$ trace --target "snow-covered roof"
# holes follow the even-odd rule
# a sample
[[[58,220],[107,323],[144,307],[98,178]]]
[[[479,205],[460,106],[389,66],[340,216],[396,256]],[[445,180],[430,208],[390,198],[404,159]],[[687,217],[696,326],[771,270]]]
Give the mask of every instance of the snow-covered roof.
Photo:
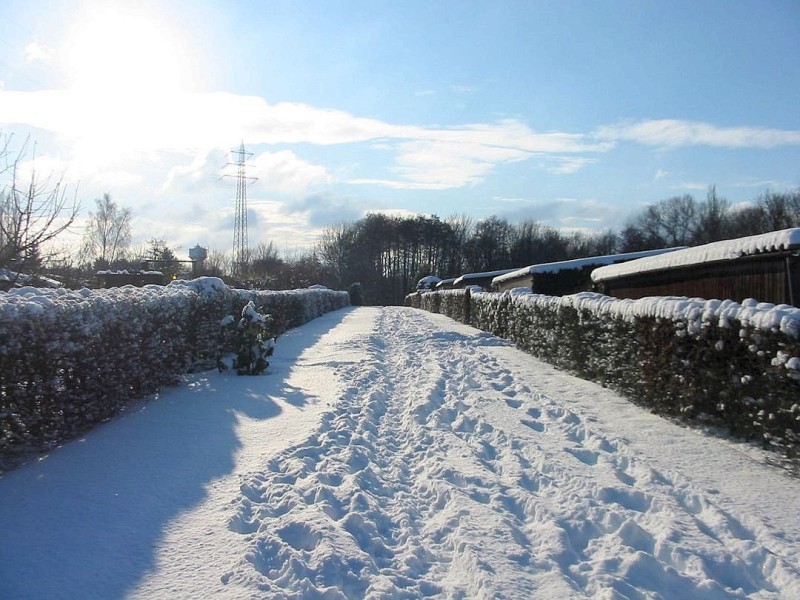
[[[505,270],[500,270],[485,272],[465,274],[457,278],[453,282],[454,285],[460,285],[460,284],[479,279],[492,278],[509,273],[519,269],[503,269]]]
[[[686,248],[682,246],[670,248],[590,257],[532,265],[494,278],[492,284],[499,284],[535,273],[555,273],[565,270],[575,270],[594,265],[609,265],[619,262],[628,261],[648,256],[652,256],[675,251]]]
[[[755,254],[800,248],[800,228],[791,228],[768,233],[729,240],[720,241],[681,250],[662,255],[643,258],[629,262],[601,267],[591,273],[592,281],[597,282],[633,274],[662,270],[711,262],[728,260]]]
[[[218,292],[223,292],[229,287],[218,277],[203,276],[192,280],[175,280],[170,282],[166,287],[175,289],[183,287],[191,289],[200,294],[210,294]]]
[[[418,281],[417,285],[417,289],[424,288],[428,289],[434,287],[441,282],[441,279],[432,275],[424,277]]]
[[[18,285],[25,285],[34,284],[39,287],[54,288],[58,288],[62,287],[62,283],[54,279],[41,275],[34,275],[19,273],[4,268],[0,270],[0,281],[14,283]]]
[[[97,276],[120,275],[163,275],[163,272],[154,270],[130,270],[124,269],[122,270],[101,270],[96,273]]]

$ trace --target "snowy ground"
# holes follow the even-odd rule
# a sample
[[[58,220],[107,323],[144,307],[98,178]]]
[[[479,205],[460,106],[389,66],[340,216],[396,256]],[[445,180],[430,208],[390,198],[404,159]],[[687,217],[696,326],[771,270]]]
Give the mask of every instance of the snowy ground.
[[[0,598],[422,598],[800,598],[800,481],[764,464],[761,452],[682,428],[644,412],[602,387],[567,376],[488,335],[438,316],[403,308],[357,308],[326,315],[280,338],[269,374],[255,378],[204,372],[79,440],[0,479]]]

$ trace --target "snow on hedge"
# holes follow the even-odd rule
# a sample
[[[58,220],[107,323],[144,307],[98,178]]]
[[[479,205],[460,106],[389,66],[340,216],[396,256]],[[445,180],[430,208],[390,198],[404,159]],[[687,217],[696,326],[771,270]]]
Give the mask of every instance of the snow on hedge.
[[[610,265],[621,262],[677,251],[686,247],[674,247],[670,248],[627,253],[606,255],[531,265],[494,278],[492,284],[499,284],[531,274],[557,273],[563,270],[579,270],[594,265]]]
[[[709,300],[672,296],[647,297],[639,299],[620,299],[592,292],[586,292],[560,297],[531,293],[530,288],[518,288],[504,293],[510,295],[517,301],[538,305],[568,306],[578,309],[586,309],[598,314],[604,314],[631,322],[639,318],[648,317],[677,321],[687,321],[690,333],[703,324],[712,322],[727,329],[732,321],[738,321],[744,326],[763,331],[779,331],[795,339],[800,339],[800,309],[786,304],[776,305],[749,299],[739,303],[729,300]]]
[[[738,321],[744,326],[763,331],[779,331],[795,339],[800,339],[800,309],[789,305],[776,305],[748,299],[740,303],[729,300],[714,300],[692,299],[684,297],[647,297],[635,300],[614,298],[591,292],[582,293],[563,297],[563,303],[579,309],[589,309],[599,314],[607,314],[631,321],[643,317],[649,317],[688,322],[691,333],[693,327],[700,327],[704,323],[714,323],[724,328],[729,328],[731,321]],[[553,297],[541,296],[548,301]]]
[[[128,286],[97,290],[45,289],[26,287],[0,293],[0,455],[18,448],[36,449],[47,448],[117,414],[130,401],[177,381],[183,373],[215,367],[225,341],[220,323],[227,315],[239,315],[250,301],[259,313],[272,315],[277,334],[349,304],[348,293],[321,289],[278,291],[235,290],[228,287],[219,278],[207,277],[189,281],[176,281],[167,286],[150,285],[139,288]]]
[[[729,328],[731,321],[738,321],[742,326],[761,331],[779,331],[795,339],[800,339],[800,308],[782,304],[777,305],[748,298],[741,303],[729,300],[709,300],[672,296],[647,297],[639,299],[620,299],[593,292],[585,292],[559,297],[533,293],[529,288],[522,287],[500,293],[479,291],[474,286],[471,290],[474,296],[492,297],[505,295],[517,301],[537,306],[568,306],[580,310],[589,310],[599,315],[604,314],[630,322],[647,317],[677,321],[687,321],[690,333],[703,324],[713,322],[724,328]]]
[[[800,248],[800,228],[791,228],[752,236],[710,243],[700,246],[679,250],[662,255],[647,257],[624,263],[600,267],[592,272],[591,278],[595,283],[623,276],[653,271],[663,270],[711,262],[730,260],[745,256],[769,252],[785,251]]]

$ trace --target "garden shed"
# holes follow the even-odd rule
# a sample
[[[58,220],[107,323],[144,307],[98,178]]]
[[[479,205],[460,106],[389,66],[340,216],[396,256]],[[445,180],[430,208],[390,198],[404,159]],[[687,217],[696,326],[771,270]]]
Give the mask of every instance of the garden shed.
[[[431,290],[435,288],[442,280],[436,276],[430,275],[419,280],[416,286],[417,291],[427,290]]]
[[[457,278],[446,278],[437,283],[435,287],[437,291],[449,289],[453,289],[453,284]]]
[[[536,293],[557,296],[571,294],[592,289],[592,282],[591,275],[593,270],[601,266],[614,264],[675,251],[683,247],[599,256],[539,264],[526,267],[495,277],[492,281],[492,288],[497,291],[504,291],[516,288],[529,288]]]
[[[103,288],[120,287],[127,285],[132,285],[137,287],[141,287],[152,284],[159,285],[164,285],[165,281],[163,273],[159,271],[132,271],[124,270],[122,271],[99,271],[96,276],[101,280]]]
[[[683,296],[710,299],[727,299],[740,302],[750,297],[762,302],[800,306],[800,228],[792,228],[753,236],[721,241],[676,251],[668,254],[643,258],[626,263],[601,267],[593,271],[591,277],[599,292],[612,296],[633,299],[651,296]]]
[[[494,278],[517,270],[518,269],[503,269],[505,270],[500,270],[467,274],[462,275],[454,280],[452,284],[452,288],[465,288],[473,285],[482,287],[486,290],[490,289]]]

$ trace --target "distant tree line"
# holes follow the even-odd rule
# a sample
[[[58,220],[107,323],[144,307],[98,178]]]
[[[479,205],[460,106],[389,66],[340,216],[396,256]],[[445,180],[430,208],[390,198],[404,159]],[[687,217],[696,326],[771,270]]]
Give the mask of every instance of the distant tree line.
[[[355,222],[340,224],[325,230],[313,256],[320,269],[320,281],[338,289],[345,289],[357,282],[362,288],[365,302],[375,304],[399,304],[420,278],[432,274],[442,278],[455,277],[467,273],[485,272],[577,258],[678,246],[690,246],[793,227],[800,227],[800,189],[784,193],[767,192],[751,204],[735,206],[717,194],[713,185],[702,202],[689,195],[673,197],[651,205],[627,221],[619,232],[608,231],[592,234],[560,231],[532,220],[513,223],[495,216],[475,222],[464,216],[441,219],[436,216],[399,217],[382,214],[370,214]]]
[[[628,221],[619,235],[619,250],[623,252],[678,246],[694,246],[721,240],[742,237],[800,226],[800,189],[783,193],[766,192],[753,203],[735,207],[727,200],[718,196],[714,186],[710,186],[705,201],[697,201],[690,195],[676,196],[651,205]]]
[[[346,290],[354,281],[361,284],[366,302],[377,304],[398,304],[423,276],[434,274],[441,277],[456,277],[464,273],[481,272],[520,267],[539,262],[547,262],[614,252],[618,238],[611,232],[593,235],[578,233],[563,233],[530,219],[516,224],[495,216],[476,222],[467,217],[451,217],[443,220],[436,216],[399,217],[382,214],[370,214],[358,221],[327,228],[318,244],[317,255],[334,287]]]

